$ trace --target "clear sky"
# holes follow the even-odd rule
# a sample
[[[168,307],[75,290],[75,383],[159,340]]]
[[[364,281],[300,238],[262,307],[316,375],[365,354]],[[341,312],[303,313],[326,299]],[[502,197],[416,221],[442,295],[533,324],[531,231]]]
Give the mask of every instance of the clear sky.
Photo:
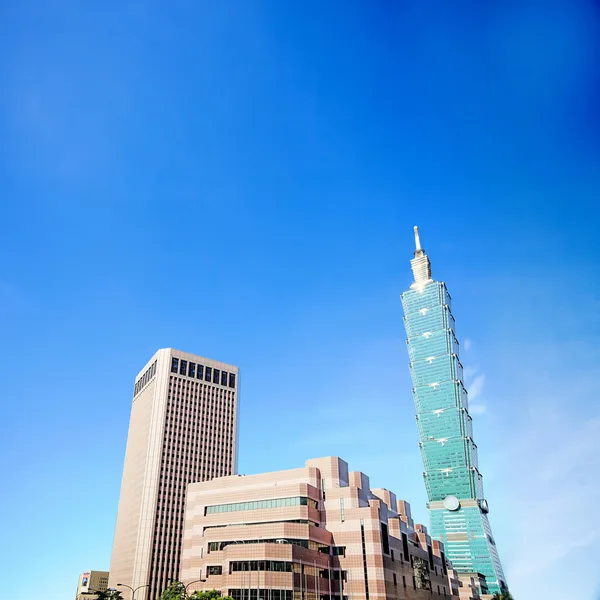
[[[335,454],[411,503],[417,519],[428,522],[399,295],[411,283],[412,226],[418,224],[436,278],[446,281],[453,298],[491,521],[509,584],[518,600],[600,599],[598,499],[600,495],[600,414],[597,377],[600,360],[599,237],[600,165],[600,5],[592,0],[417,1],[138,1],[24,0],[0,5],[0,251],[1,469],[0,553],[2,598],[20,599],[35,589],[48,600],[72,599],[80,571],[109,567],[134,376],[157,348],[171,346],[241,366],[240,473],[299,467],[307,458]]]

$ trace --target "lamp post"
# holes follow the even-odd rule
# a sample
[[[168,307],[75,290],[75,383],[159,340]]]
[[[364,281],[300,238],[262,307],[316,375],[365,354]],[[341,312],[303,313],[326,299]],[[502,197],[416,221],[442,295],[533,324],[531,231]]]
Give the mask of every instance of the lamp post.
[[[189,586],[195,583],[201,582],[205,582],[208,580],[204,579],[201,578],[190,582],[186,585],[185,584],[184,593],[184,598],[186,599],[188,598],[187,594],[187,590]]]
[[[141,585],[134,589],[134,588],[126,584],[117,583],[118,588],[119,587],[125,587],[131,590],[132,593],[131,600],[135,600],[135,594],[138,590],[143,588],[146,587],[150,587],[150,584]]]
[[[200,572],[200,578],[196,580],[194,580],[185,585],[183,590],[182,599],[186,599],[188,598],[187,591],[188,587],[193,584],[199,582],[205,582],[208,580],[201,578],[201,570]],[[171,579],[168,579],[168,581],[173,582],[178,580]],[[180,582],[178,582],[182,585],[184,584]]]

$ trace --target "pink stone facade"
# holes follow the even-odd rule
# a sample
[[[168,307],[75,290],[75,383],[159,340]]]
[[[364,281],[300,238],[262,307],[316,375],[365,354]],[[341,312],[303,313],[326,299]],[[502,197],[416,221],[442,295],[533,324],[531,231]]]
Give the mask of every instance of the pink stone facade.
[[[371,489],[368,477],[361,472],[349,472],[347,464],[336,456],[307,461],[304,468],[250,476],[231,476],[188,485],[180,580],[189,585],[188,592],[197,589],[216,589],[239,600],[367,600],[451,598],[475,600],[468,589],[464,588],[445,558],[443,544],[430,539],[425,526],[413,524],[409,505],[386,489]]]
[[[136,593],[135,600],[157,600],[172,579],[179,577],[186,489],[189,483],[236,473],[237,431],[237,397],[238,367],[169,348],[158,351],[136,376],[110,570],[109,587],[116,588],[120,583],[134,587],[145,586]],[[121,588],[125,598],[129,598],[129,590]]]

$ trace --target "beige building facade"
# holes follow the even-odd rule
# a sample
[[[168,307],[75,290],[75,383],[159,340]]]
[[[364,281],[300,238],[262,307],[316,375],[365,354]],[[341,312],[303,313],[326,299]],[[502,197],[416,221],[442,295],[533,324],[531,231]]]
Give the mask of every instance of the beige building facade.
[[[108,587],[109,572],[101,571],[86,571],[79,575],[76,597],[76,600],[92,600],[96,598],[96,592],[105,591]]]
[[[475,600],[468,588],[463,587],[445,557],[443,545],[430,538],[425,527],[413,523],[409,505],[386,489],[371,489],[368,477],[360,472],[349,472],[347,463],[336,456],[306,461],[304,468],[250,476],[230,476],[188,486],[180,580],[189,585],[189,589],[216,589],[239,600],[369,600],[458,598]]]
[[[109,587],[116,588],[119,583],[135,587],[149,585],[136,593],[136,600],[156,600],[171,580],[178,578],[187,484],[235,474],[237,461],[237,413],[239,373],[235,366],[173,349],[159,349],[135,378],[133,397],[110,570]]]

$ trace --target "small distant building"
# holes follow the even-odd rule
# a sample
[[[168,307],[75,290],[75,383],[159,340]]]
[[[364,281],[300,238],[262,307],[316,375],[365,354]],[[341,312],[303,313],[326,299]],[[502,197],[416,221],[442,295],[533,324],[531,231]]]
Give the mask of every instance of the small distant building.
[[[306,461],[304,468],[247,476],[229,476],[188,485],[180,581],[190,585],[189,591],[215,589],[238,600],[373,600],[450,598],[476,600],[463,586],[446,558],[443,543],[432,539],[423,525],[414,524],[409,504],[385,489],[371,489],[368,476],[360,472],[350,472],[346,462],[335,456]]]
[[[108,582],[109,572],[103,571],[87,571],[80,574],[77,589],[76,600],[94,600],[96,597],[96,592],[105,591],[108,587]]]

